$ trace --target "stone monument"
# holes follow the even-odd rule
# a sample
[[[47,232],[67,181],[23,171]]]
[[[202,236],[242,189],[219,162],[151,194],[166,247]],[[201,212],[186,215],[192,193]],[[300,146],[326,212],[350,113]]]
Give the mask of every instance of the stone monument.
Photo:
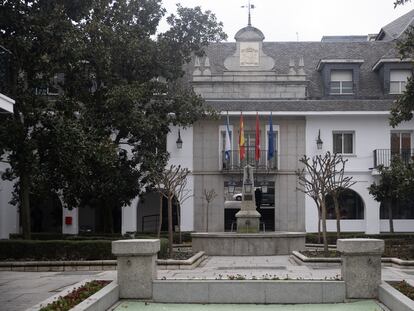
[[[247,164],[244,168],[241,209],[236,215],[237,221],[237,233],[259,233],[260,219],[261,215],[256,209],[255,199],[254,192],[254,188],[253,167]]]

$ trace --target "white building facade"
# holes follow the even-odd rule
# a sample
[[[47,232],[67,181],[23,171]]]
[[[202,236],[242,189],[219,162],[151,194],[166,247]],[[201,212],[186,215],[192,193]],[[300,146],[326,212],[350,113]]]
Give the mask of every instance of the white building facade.
[[[235,36],[236,42],[211,44],[206,50],[205,56],[194,59],[186,68],[188,81],[210,106],[220,112],[220,118],[200,121],[187,128],[172,127],[167,139],[167,149],[170,153],[169,165],[180,165],[192,171],[186,186],[190,196],[180,208],[180,217],[174,216],[174,224],[184,231],[234,231],[235,215],[240,207],[239,196],[243,165],[250,164],[255,167],[255,190],[260,189],[262,201],[258,211],[262,214],[261,231],[299,231],[316,232],[318,225],[317,209],[313,201],[300,192],[296,174],[300,166],[299,159],[305,154],[310,157],[327,152],[338,153],[347,159],[346,172],[356,183],[341,198],[341,231],[374,234],[389,231],[387,214],[368,192],[368,187],[379,178],[376,167],[381,164],[388,166],[392,155],[398,155],[410,162],[414,153],[414,121],[405,122],[395,129],[389,126],[389,113],[393,102],[403,90],[412,70],[411,60],[401,60],[395,48],[396,40],[410,24],[414,17],[414,10],[382,28],[377,36],[324,37],[321,42],[266,42],[263,32],[251,26],[244,27]],[[121,211],[121,232],[155,232],[165,213],[160,217],[160,204],[164,204],[157,193],[148,193],[141,200],[137,198]],[[0,238],[7,238],[9,233],[17,233],[19,229],[17,208],[9,205],[11,185],[2,181],[0,195]],[[81,209],[66,210],[63,206],[61,232],[68,234],[75,234],[93,229],[92,211]],[[396,232],[414,232],[414,202],[412,206],[396,206],[394,225]],[[246,156],[241,160],[238,139],[241,131],[240,120],[243,116]],[[331,207],[328,202],[328,231],[336,231],[336,226]],[[230,133],[230,158],[225,158],[227,119]],[[213,189],[217,197],[208,205],[204,193]],[[183,143],[182,148],[176,148],[179,134]],[[322,148],[318,150],[316,141],[319,136],[322,141]],[[270,140],[274,141],[271,147],[273,156],[269,157]],[[256,146],[260,146],[260,154],[256,155]]]

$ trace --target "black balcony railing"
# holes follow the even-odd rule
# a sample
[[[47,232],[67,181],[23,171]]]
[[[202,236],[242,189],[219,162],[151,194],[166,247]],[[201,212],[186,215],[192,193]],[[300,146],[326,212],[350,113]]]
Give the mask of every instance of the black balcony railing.
[[[398,157],[406,164],[413,160],[414,154],[414,149],[402,149],[397,152],[395,152],[390,149],[376,149],[373,154],[374,160],[374,166],[375,168],[381,165],[385,167],[389,167],[391,163],[391,159],[396,156]]]
[[[240,150],[230,150],[230,157],[227,159],[224,151],[222,151],[221,157],[222,167],[221,167],[223,171],[229,171],[240,170],[244,168],[248,164],[254,167],[259,170],[277,170],[278,166],[277,159],[277,152],[275,151],[273,156],[269,161],[268,156],[268,150],[260,150],[260,158],[256,162],[255,155],[255,148],[247,148],[245,152],[245,157],[241,162],[240,157]]]

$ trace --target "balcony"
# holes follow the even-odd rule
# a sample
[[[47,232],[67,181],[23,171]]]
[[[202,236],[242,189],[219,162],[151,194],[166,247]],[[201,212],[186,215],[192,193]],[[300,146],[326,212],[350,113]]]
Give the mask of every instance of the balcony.
[[[391,149],[377,149],[373,151],[374,163],[374,168],[376,168],[381,165],[385,167],[389,167],[391,163],[391,159],[396,156],[400,157],[401,160],[406,164],[413,160],[414,156],[414,149],[403,149],[399,150],[399,152],[392,151]]]
[[[225,151],[222,151],[221,156],[221,170],[224,172],[230,172],[241,171],[248,164],[254,167],[258,171],[273,171],[277,170],[278,166],[278,161],[277,163],[278,155],[276,150],[272,159],[270,160],[267,159],[268,151],[266,150],[260,150],[260,158],[257,162],[255,159],[255,148],[250,148],[252,149],[247,148],[245,152],[245,159],[240,162],[240,150],[230,150],[230,159],[226,159],[225,155]]]

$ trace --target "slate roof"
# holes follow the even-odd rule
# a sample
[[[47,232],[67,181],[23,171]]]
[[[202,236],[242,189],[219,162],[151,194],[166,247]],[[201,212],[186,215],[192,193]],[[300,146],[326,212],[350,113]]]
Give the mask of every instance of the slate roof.
[[[219,111],[263,111],[292,112],[307,112],[311,111],[316,112],[331,112],[364,111],[389,111],[391,107],[393,100],[247,100],[207,100],[207,104]]]
[[[399,38],[405,31],[409,26],[413,24],[414,20],[414,10],[411,10],[411,11],[402,16],[383,27],[377,37],[377,40],[389,41],[392,40]]]
[[[364,35],[360,36],[358,35],[355,35],[351,36],[323,36],[321,40],[321,42],[363,42],[368,41],[368,36]]]
[[[277,74],[286,75],[289,71],[289,59],[294,59],[297,67],[300,57],[304,59],[304,69],[307,76],[307,100],[253,100],[207,100],[208,104],[221,111],[315,111],[389,111],[395,97],[383,93],[383,86],[384,82],[377,72],[373,72],[373,66],[381,59],[399,59],[400,56],[396,48],[396,37],[400,36],[410,24],[414,24],[414,9],[406,14],[382,28],[381,32],[377,37],[378,41],[365,41],[366,36],[332,36],[319,42],[263,42],[263,52],[274,59],[275,65],[272,70]],[[364,60],[360,67],[358,94],[351,98],[333,98],[324,96],[324,91],[321,72],[316,69],[320,60]],[[210,62],[210,70],[213,75],[222,75],[225,70],[224,59],[236,53],[236,42],[225,42],[223,43],[213,43],[206,48],[206,54]],[[189,64],[185,77],[186,81],[191,81],[194,64]]]
[[[379,99],[383,98],[382,84],[377,73],[371,71],[377,61],[387,55],[387,58],[399,58],[398,52],[394,48],[396,42],[372,41],[365,42],[263,42],[263,49],[264,53],[274,58],[276,66],[272,69],[278,74],[287,74],[289,70],[289,59],[294,59],[297,65],[300,57],[304,58],[305,71],[309,80],[308,89],[308,99],[322,99],[323,95],[323,87],[320,73],[316,69],[318,62],[322,59],[361,59],[365,61],[360,67],[360,78],[358,99]],[[212,75],[217,74],[221,75],[225,70],[224,63],[225,58],[235,53],[236,49],[236,42],[232,43],[215,43],[206,48],[206,53],[210,60]],[[191,73],[193,68],[189,68]]]

